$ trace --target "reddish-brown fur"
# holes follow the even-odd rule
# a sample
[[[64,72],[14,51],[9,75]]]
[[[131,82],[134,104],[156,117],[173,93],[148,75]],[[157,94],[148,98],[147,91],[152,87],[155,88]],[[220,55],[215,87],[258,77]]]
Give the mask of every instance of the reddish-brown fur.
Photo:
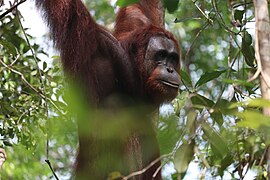
[[[148,117],[151,113],[153,109],[157,109],[158,105],[166,100],[170,100],[176,96],[176,92],[172,93],[157,84],[150,82],[155,77],[149,77],[148,71],[153,71],[155,67],[143,67],[144,58],[149,39],[154,36],[159,36],[166,37],[173,40],[178,48],[177,43],[173,35],[162,28],[157,26],[159,21],[156,14],[146,13],[140,4],[137,4],[121,9],[117,17],[115,31],[113,35],[94,21],[86,8],[80,0],[36,0],[36,5],[41,8],[50,29],[56,48],[59,49],[65,73],[82,88],[87,97],[89,103],[89,107],[99,107],[109,114],[101,120],[93,116],[83,119],[78,120],[79,134],[80,143],[76,169],[77,179],[106,179],[111,172],[118,171],[126,175],[135,171],[141,170],[147,166],[153,161],[159,157],[159,148],[152,122]],[[120,99],[119,107],[125,106],[126,102],[121,106],[122,100],[128,99],[133,102],[143,102],[148,105],[155,107],[149,111],[139,110],[137,114],[133,114],[131,119],[121,123],[115,133],[119,131],[126,130],[118,139],[102,139],[97,135],[111,126],[107,124],[113,123],[118,124],[109,116],[114,114],[109,109],[112,107],[111,102],[114,97]],[[149,169],[133,179],[149,180],[153,178],[153,174],[157,171],[156,175],[154,179],[161,180],[161,172],[156,170],[160,167],[160,160]],[[162,93],[157,95],[161,99],[155,99],[150,95],[156,91],[147,91],[147,83],[153,90],[157,89]],[[87,128],[96,130],[100,132],[85,132]],[[111,160],[109,155],[118,157],[117,161]],[[101,164],[102,157],[106,159],[105,165]]]

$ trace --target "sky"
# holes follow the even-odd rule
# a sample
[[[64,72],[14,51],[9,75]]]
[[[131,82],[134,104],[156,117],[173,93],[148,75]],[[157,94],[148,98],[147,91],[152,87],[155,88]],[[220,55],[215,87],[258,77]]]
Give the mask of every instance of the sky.
[[[33,1],[29,1],[29,0],[19,6],[19,9],[24,18],[24,20],[22,21],[24,28],[29,28],[29,30],[27,32],[35,37],[39,38],[38,39],[42,37],[48,30],[45,25],[40,14],[41,13],[38,13],[34,5]]]

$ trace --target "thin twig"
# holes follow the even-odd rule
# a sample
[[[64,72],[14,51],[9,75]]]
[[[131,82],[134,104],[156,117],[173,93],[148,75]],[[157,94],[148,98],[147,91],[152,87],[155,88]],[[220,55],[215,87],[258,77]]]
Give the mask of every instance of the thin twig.
[[[44,98],[44,95],[38,90],[31,85],[26,79],[22,73],[12,68],[6,64],[0,59],[0,62],[1,64],[12,72],[20,76],[24,83],[28,86],[34,91],[42,98]]]
[[[59,179],[52,167],[50,161],[48,159],[44,161],[47,163],[51,170],[54,176],[57,180],[59,180]]]
[[[122,180],[127,180],[133,177],[143,174],[145,172],[158,162],[164,158],[171,156],[172,156],[172,153],[168,154],[166,154],[159,157],[153,161],[146,167],[139,171],[134,172],[130,174],[129,175],[122,178]]]
[[[42,78],[42,74],[40,69],[38,65],[38,61],[35,53],[33,49],[31,44],[30,43],[29,39],[25,31],[21,22],[21,20],[19,16],[19,14],[17,14],[18,16],[18,20],[23,33],[26,40],[28,46],[29,46],[31,53],[33,56],[36,63],[37,69],[38,70],[41,82],[41,87],[42,85],[41,90],[42,88],[43,92],[45,99],[44,98],[45,102],[45,106],[47,111],[47,116],[48,114],[48,106],[46,92],[45,84],[44,79],[46,78]]]
[[[42,73],[41,70],[38,65],[38,61],[35,53],[31,45],[28,37],[24,29],[20,18],[18,13],[17,12],[19,23],[21,28],[27,43],[33,56],[36,63],[37,69],[40,77],[41,83],[42,88],[41,86],[41,88],[43,92],[45,98],[44,99],[46,111],[46,117],[49,118],[48,114],[49,114],[48,102],[46,94],[47,94],[45,84],[45,78],[42,77]],[[47,160],[49,157],[49,135],[48,120],[50,119],[47,119],[47,128],[46,133],[47,133],[46,150],[46,154]]]
[[[171,154],[168,154],[168,156],[167,160],[163,160],[166,161],[162,163],[156,170],[152,177],[153,177],[154,180],[157,175],[160,170],[161,172],[162,167],[164,167],[170,160],[172,156],[173,158],[173,153],[169,153]]]
[[[259,164],[259,166],[263,166],[263,162],[267,152],[267,148],[265,148],[264,152],[261,157]]]
[[[229,32],[236,35],[240,33],[242,31],[240,31],[237,33],[231,30],[226,24],[224,20],[222,15],[219,13],[219,9],[218,9],[216,0],[211,0],[211,3],[215,13],[217,14],[217,21],[220,26],[224,27],[224,30],[227,32]]]
[[[161,168],[165,165],[163,164],[164,165],[161,164],[156,170],[152,177],[154,180],[157,175],[161,170]]]
[[[190,17],[192,18],[188,18],[180,19],[176,18],[174,21],[174,23],[178,23],[190,20],[202,20],[202,18],[198,17]]]
[[[21,1],[14,5],[9,9],[2,14],[0,16],[0,20],[6,16],[8,14],[18,7],[19,5],[27,1],[28,0],[21,0]]]
[[[17,62],[21,55],[19,54],[18,54],[14,61],[8,66],[12,66]]]
[[[208,17],[196,3],[196,1],[192,0],[192,1],[195,6],[207,20],[208,21],[209,21],[211,25],[213,22],[213,20]]]
[[[194,46],[196,41],[199,37],[202,32],[208,27],[209,23],[210,22],[206,22],[202,28],[203,29],[199,29],[201,30],[196,34],[195,38],[192,42],[192,43],[187,51],[186,55],[185,56],[185,61],[187,61],[188,56],[192,49],[193,49],[193,45]]]

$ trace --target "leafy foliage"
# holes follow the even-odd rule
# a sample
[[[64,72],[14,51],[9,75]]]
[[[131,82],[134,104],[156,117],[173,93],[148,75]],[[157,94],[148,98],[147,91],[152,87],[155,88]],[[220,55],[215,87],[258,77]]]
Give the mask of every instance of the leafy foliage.
[[[60,174],[72,173],[71,167],[74,162],[74,158],[65,158],[74,156],[77,142],[75,130],[76,128],[75,123],[67,112],[66,105],[63,100],[64,89],[63,88],[64,83],[62,71],[57,57],[50,58],[43,50],[40,45],[34,43],[34,39],[28,34],[24,34],[25,30],[21,25],[20,19],[21,17],[19,13],[15,13],[6,15],[0,22],[1,29],[0,32],[0,96],[0,134],[1,132],[0,146],[6,148],[8,155],[8,161],[4,164],[5,168],[1,174],[1,178],[6,179],[12,178],[17,179],[26,179],[50,177],[52,173],[49,168],[45,163],[46,156],[46,149],[50,150],[49,157],[53,157],[53,163]],[[38,59],[41,55],[48,58],[49,61]],[[51,140],[46,147],[47,139]],[[2,8],[0,13],[4,11]],[[28,43],[30,39],[31,44]],[[65,129],[62,128],[64,124]]]
[[[270,102],[260,98],[259,80],[248,82],[249,77],[256,71],[257,65],[255,61],[253,29],[254,11],[253,4],[243,0],[233,0],[229,1],[219,0],[199,0],[195,1],[185,0],[178,1],[172,0],[164,0],[165,7],[171,14],[166,15],[167,26],[181,41],[183,63],[181,71],[182,85],[179,91],[179,95],[172,104],[173,112],[160,115],[157,133],[162,154],[167,154],[164,163],[174,165],[176,171],[167,179],[176,179],[180,176],[189,178],[190,174],[189,163],[196,163],[198,167],[198,172],[193,172],[193,176],[209,179],[218,176],[229,179],[243,179],[248,173],[259,179],[265,179],[266,169],[265,151],[270,142],[270,119],[262,114],[262,107],[270,107]],[[31,42],[29,45],[23,32],[28,32],[20,26],[21,15],[16,14],[9,14],[0,20],[0,131],[1,135],[0,146],[8,150],[8,159],[2,170],[2,178],[27,179],[41,179],[53,176],[45,162],[47,137],[49,141],[49,157],[59,177],[71,177],[73,165],[77,142],[76,126],[73,118],[67,110],[65,86],[58,56],[50,57],[39,44],[35,44],[35,39],[26,33]],[[85,2],[99,23],[109,24],[113,22],[114,7],[105,0],[93,0]],[[118,5],[125,6],[136,1],[123,1],[117,0]],[[6,11],[1,7],[0,14]],[[47,59],[40,59],[41,55]]]
[[[183,65],[181,71],[181,75],[183,86],[181,87],[179,99],[176,99],[174,105],[176,114],[181,122],[187,118],[183,125],[187,128],[188,126],[189,131],[184,131],[178,140],[181,145],[175,147],[177,153],[173,156],[175,167],[178,173],[172,175],[171,179],[176,179],[180,176],[186,176],[189,180],[188,171],[183,172],[184,168],[180,167],[182,161],[185,168],[189,153],[184,153],[187,157],[183,156],[180,152],[190,147],[189,142],[195,142],[193,157],[189,159],[189,163],[195,158],[202,173],[198,172],[196,178],[202,177],[211,178],[218,176],[228,179],[238,178],[243,179],[247,174],[260,179],[266,178],[266,171],[265,150],[269,143],[269,117],[264,116],[261,111],[263,107],[269,107],[269,101],[260,99],[259,81],[246,82],[255,71],[257,66],[255,62],[254,43],[254,29],[249,28],[253,26],[254,14],[253,4],[245,1],[223,1],[219,0],[207,1],[190,1],[182,0],[178,8],[173,15],[166,16],[166,21],[169,26],[181,39]],[[196,120],[192,122],[193,128],[191,128],[188,119],[190,112],[197,112]],[[182,94],[185,94],[184,101]]]

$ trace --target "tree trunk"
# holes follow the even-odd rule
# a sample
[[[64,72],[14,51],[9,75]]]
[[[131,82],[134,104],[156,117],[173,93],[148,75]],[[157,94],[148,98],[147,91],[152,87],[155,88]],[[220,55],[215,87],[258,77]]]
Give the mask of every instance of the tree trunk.
[[[261,80],[261,88],[262,98],[267,99],[265,100],[270,100],[270,30],[269,17],[267,0],[254,0],[255,13],[256,23],[256,33],[255,46],[256,56],[258,64],[258,69],[260,70],[261,74],[260,78]],[[268,179],[270,179],[270,149],[268,146],[268,153],[266,154],[267,162],[267,169]],[[268,116],[270,116],[270,108],[268,107],[264,107],[263,109],[263,113]]]

